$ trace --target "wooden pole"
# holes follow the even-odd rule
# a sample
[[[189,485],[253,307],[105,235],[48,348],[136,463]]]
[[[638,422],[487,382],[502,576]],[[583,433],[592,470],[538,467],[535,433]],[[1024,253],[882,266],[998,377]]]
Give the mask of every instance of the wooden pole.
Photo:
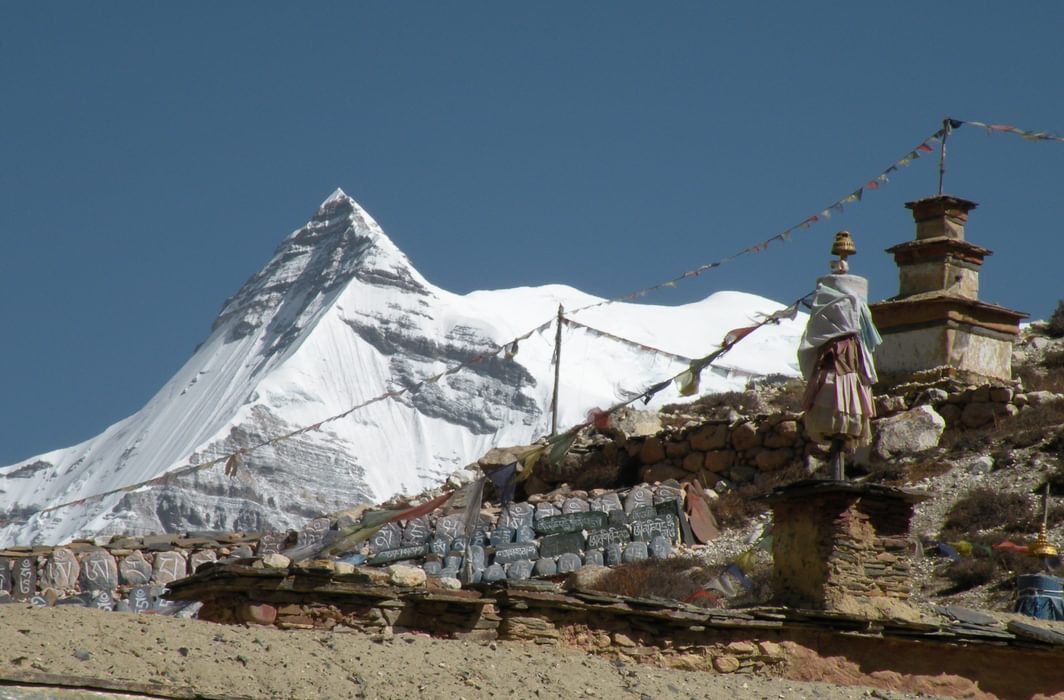
[[[557,315],[557,324],[554,356],[553,360],[555,367],[552,401],[551,438],[557,434],[558,407],[561,351],[563,316],[564,311],[563,306],[559,304]]]
[[[841,437],[834,437],[831,441],[831,445],[829,454],[830,458],[831,478],[836,481],[841,481],[845,480],[845,465],[844,442]]]
[[[939,197],[943,195],[946,152],[946,142],[951,129],[950,120],[947,116],[943,122],[944,127],[940,151],[939,169],[938,192]]]

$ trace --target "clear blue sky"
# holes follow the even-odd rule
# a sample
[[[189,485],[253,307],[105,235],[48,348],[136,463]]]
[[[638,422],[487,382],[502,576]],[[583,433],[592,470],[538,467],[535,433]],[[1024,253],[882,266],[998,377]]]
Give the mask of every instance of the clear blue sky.
[[[0,8],[0,230],[3,239],[0,465],[84,440],[140,408],[204,339],[222,302],[269,259],[276,245],[338,185],[362,203],[430,281],[455,291],[559,282],[609,297],[637,290],[770,237],[850,193],[937,130],[944,115],[1064,133],[1064,12],[1058,3],[900,2],[627,3],[611,2],[4,3]],[[946,191],[981,203],[969,226],[969,239],[996,251],[984,267],[982,298],[1045,318],[1061,297],[1064,143],[1033,143],[965,128],[950,137]],[[936,159],[924,158],[828,222],[650,298],[649,303],[682,303],[725,288],[749,291],[783,301],[802,295],[825,270],[833,232],[848,227],[858,242],[854,271],[869,276],[874,299],[897,293],[896,269],[882,249],[914,236],[904,201],[935,194]]]

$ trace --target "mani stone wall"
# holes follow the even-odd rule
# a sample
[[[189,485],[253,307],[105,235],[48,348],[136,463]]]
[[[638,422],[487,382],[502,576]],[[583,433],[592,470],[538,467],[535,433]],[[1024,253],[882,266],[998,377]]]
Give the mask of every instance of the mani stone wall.
[[[645,484],[623,491],[574,491],[553,501],[511,503],[496,511],[483,510],[467,542],[463,513],[422,516],[403,523],[388,523],[371,538],[365,551],[345,557],[349,563],[376,566],[400,562],[418,565],[431,577],[465,578],[464,583],[490,583],[506,580],[516,581],[573,572],[586,565],[612,566],[627,562],[668,558],[678,543],[693,544],[678,482],[650,486]]]
[[[241,533],[210,533],[209,537],[186,533],[138,537],[114,537],[101,544],[87,540],[78,540],[61,547],[13,547],[0,551],[0,603],[28,602],[41,607],[70,605],[128,612],[174,612],[173,607],[166,597],[166,585],[184,577],[206,562],[233,561],[254,556],[257,550],[264,551],[261,539],[271,546],[270,536],[248,535]],[[272,541],[275,551],[288,535],[282,533]]]

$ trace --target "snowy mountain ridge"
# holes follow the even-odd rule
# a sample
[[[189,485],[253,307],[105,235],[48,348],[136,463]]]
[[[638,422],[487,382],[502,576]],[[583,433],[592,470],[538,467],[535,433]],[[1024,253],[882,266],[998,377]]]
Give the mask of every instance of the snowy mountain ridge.
[[[321,513],[435,485],[494,446],[527,443],[548,431],[554,328],[520,342],[517,356],[494,355],[410,393],[373,404],[316,429],[247,453],[238,478],[225,477],[221,468],[204,469],[161,485],[120,493],[42,514],[41,509],[152,479],[185,465],[203,463],[341,413],[384,392],[406,388],[511,340],[551,319],[560,303],[571,310],[600,300],[563,285],[454,294],[428,283],[365,210],[339,189],[324,201],[309,222],[282,241],[270,262],[225,302],[209,336],[179,371],[138,412],[83,443],[0,468],[0,545],[61,542],[71,538],[119,533],[141,534],[188,529],[260,530],[293,527]],[[726,332],[782,305],[747,293],[719,292],[700,302],[674,307],[614,303],[590,309],[573,317],[583,324],[682,356],[699,357],[716,347]],[[567,326],[563,339],[560,424],[580,423],[590,408],[609,405],[685,368],[682,361]],[[703,392],[740,388],[751,374],[795,373],[795,351],[805,318],[761,329],[730,351],[722,364],[735,370],[704,373]],[[678,399],[673,389],[659,393],[651,406]]]

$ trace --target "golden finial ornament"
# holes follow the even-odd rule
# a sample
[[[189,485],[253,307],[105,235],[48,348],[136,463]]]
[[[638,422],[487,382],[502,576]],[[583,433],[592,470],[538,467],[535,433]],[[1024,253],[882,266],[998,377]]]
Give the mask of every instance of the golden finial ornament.
[[[834,242],[830,254],[839,256],[841,260],[845,261],[847,257],[856,254],[856,249],[855,244],[851,235],[848,231],[843,230],[836,233]]]
[[[1047,540],[1047,526],[1043,523],[1040,527],[1039,535],[1034,542],[1028,545],[1028,551],[1031,556],[1042,557],[1054,557],[1058,555],[1058,548]]]
[[[1028,553],[1032,556],[1047,558],[1057,556],[1059,551],[1057,547],[1048,541],[1047,530],[1050,486],[1047,481],[1043,497],[1043,519],[1038,536],[1034,542],[1028,545]]]

